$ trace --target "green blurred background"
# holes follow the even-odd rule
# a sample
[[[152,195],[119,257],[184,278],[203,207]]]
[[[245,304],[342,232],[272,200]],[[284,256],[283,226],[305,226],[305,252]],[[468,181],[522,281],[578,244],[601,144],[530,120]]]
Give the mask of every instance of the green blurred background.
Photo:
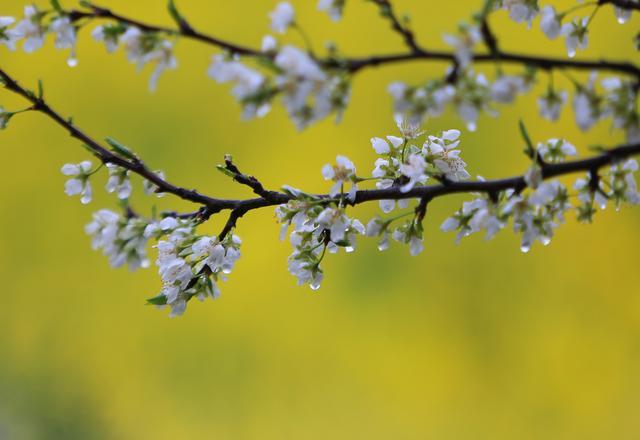
[[[425,253],[411,259],[405,246],[395,245],[386,253],[377,252],[374,240],[363,240],[356,254],[332,256],[325,261],[326,280],[318,293],[297,285],[285,266],[291,245],[279,241],[272,209],[252,213],[238,223],[244,254],[217,302],[193,303],[183,318],[170,320],[165,312],[145,306],[145,299],[159,291],[159,279],[154,269],[135,273],[110,269],[104,257],[92,251],[82,229],[95,209],[117,206],[102,190],[88,208],[64,194],[60,165],[88,158],[82,147],[40,114],[18,116],[0,137],[3,167],[0,176],[0,276],[3,285],[0,306],[0,439],[173,439],[180,438],[263,439],[390,438],[425,439],[640,439],[640,296],[638,262],[640,209],[601,213],[593,226],[578,225],[572,215],[547,249],[538,245],[527,255],[519,253],[519,238],[507,231],[488,243],[475,236],[456,247],[453,234],[439,233],[438,226],[466,198],[456,197],[434,201],[425,220]],[[79,67],[68,69],[65,52],[55,51],[50,38],[45,49],[30,56],[0,48],[0,65],[30,86],[42,77],[50,103],[99,139],[110,135],[133,147],[154,168],[164,169],[172,181],[221,197],[248,197],[250,192],[214,171],[225,152],[232,152],[238,164],[273,189],[286,183],[312,191],[327,191],[319,169],[341,152],[354,159],[361,175],[369,173],[375,158],[368,138],[395,133],[386,85],[397,78],[412,83],[440,75],[446,65],[419,63],[367,70],[354,81],[352,102],[340,126],[326,120],[298,134],[279,105],[266,119],[244,122],[227,86],[218,86],[204,74],[215,49],[184,40],[176,48],[181,68],[163,75],[157,94],[147,93],[148,70],[138,75],[121,52],[111,56],[84,31],[79,42]],[[569,108],[557,125],[538,119],[534,96],[547,85],[543,74],[538,88],[494,119],[483,115],[476,133],[463,132],[463,153],[472,173],[491,178],[523,172],[527,166],[517,131],[517,119],[525,118],[536,141],[563,135],[588,155],[587,144],[622,142],[605,121],[585,135],[577,131]],[[402,50],[402,43],[367,1],[349,1],[345,19],[337,25],[315,10],[316,0],[294,1],[300,21],[320,49],[325,40],[335,40],[345,53],[356,55]],[[266,15],[276,2],[182,0],[179,6],[197,29],[255,46],[269,27]],[[481,6],[482,0],[435,2],[396,0],[398,11],[409,11],[422,44],[443,49],[441,35]],[[608,6],[596,16],[590,48],[578,57],[640,60],[630,41],[640,22],[638,13],[628,25],[618,26]],[[502,11],[492,19],[505,49],[565,55],[562,41],[548,42],[541,33],[510,22]],[[112,0],[103,5],[149,21],[169,24],[163,1]],[[464,125],[450,112],[426,124],[430,132]],[[0,15],[21,15],[22,1],[2,0]],[[0,103],[15,110],[25,103],[7,92],[0,92]],[[189,209],[189,205],[166,196],[160,208]],[[216,234],[225,220],[216,216],[204,229]],[[358,215],[366,221],[376,210],[373,206],[357,208]],[[104,175],[95,181],[96,190],[104,184]],[[134,201],[142,199],[139,180]],[[296,34],[286,37],[299,44]]]

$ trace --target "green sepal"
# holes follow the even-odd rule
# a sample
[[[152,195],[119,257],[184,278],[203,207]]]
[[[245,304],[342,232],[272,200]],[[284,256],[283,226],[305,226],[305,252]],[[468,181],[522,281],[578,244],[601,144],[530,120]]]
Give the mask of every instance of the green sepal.
[[[149,305],[166,305],[167,303],[167,299],[165,295],[161,294],[157,295],[157,296],[150,298],[146,300],[148,306]]]
[[[111,146],[112,150],[122,156],[132,160],[138,160],[138,157],[130,150],[125,146],[114,139],[109,137],[104,140]]]

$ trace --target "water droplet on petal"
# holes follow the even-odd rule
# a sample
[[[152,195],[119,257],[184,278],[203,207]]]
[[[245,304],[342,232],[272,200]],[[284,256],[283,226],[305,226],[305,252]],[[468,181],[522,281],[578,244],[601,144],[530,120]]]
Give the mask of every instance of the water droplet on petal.
[[[520,249],[523,253],[527,253],[529,252],[531,247],[528,245],[522,245],[520,248]]]
[[[314,282],[310,283],[310,288],[315,291],[317,291],[320,287],[320,283],[318,282]]]
[[[572,50],[568,52],[568,57],[571,58],[575,57],[576,53],[576,51],[574,50]]]
[[[549,245],[551,241],[551,238],[546,236],[542,236],[544,237],[540,237],[540,239],[541,243],[545,246]]]
[[[356,249],[352,248],[354,247],[348,246],[346,248],[345,246],[345,251],[348,253],[350,253],[354,251]]]
[[[229,268],[223,268],[222,272],[225,274],[229,274],[233,271]]]
[[[67,60],[67,62],[68,66],[74,68],[72,67],[76,67],[78,64],[78,60],[75,58],[72,57]]]

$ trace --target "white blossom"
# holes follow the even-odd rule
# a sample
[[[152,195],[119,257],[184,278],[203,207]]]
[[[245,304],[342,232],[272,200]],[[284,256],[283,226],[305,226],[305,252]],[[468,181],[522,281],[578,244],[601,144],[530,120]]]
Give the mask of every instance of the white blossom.
[[[194,297],[202,301],[208,298],[217,298],[220,294],[220,290],[217,284],[218,280],[225,280],[227,274],[231,273],[234,265],[240,256],[240,250],[241,241],[238,236],[229,234],[221,242],[217,237],[203,236],[199,237],[194,235],[192,230],[182,241],[171,239],[178,229],[174,230],[168,240],[162,240],[157,243],[158,257],[156,261],[163,283],[163,287],[159,296],[149,301],[154,304],[171,306],[171,317],[181,315],[185,311],[187,302]],[[177,218],[163,226],[179,225]]]
[[[589,129],[599,120],[601,113],[599,106],[599,100],[595,92],[595,83],[596,75],[594,72],[590,77],[587,85],[580,87],[574,96],[573,105],[576,123],[583,132]]]
[[[376,217],[369,221],[366,227],[365,235],[369,237],[381,236],[377,247],[379,251],[383,251],[389,248],[389,239],[390,235],[388,227],[389,222],[384,222],[380,217]]]
[[[538,97],[537,102],[541,116],[546,119],[552,121],[558,120],[563,106],[566,102],[569,94],[565,91],[556,91],[550,87],[544,95]]]
[[[290,273],[298,278],[298,285],[309,284],[312,290],[318,290],[324,277],[322,270],[315,264],[299,259],[299,254],[294,253],[288,260],[288,269]]]
[[[444,175],[448,179],[453,181],[464,180],[470,177],[469,173],[466,170],[466,164],[459,156],[461,151],[457,148],[460,142],[459,138],[460,134],[460,130],[451,129],[443,132],[440,137],[430,135],[423,146],[423,153],[429,162],[432,162]]]
[[[281,2],[276,5],[276,7],[269,15],[271,22],[271,28],[274,32],[283,33],[287,30],[287,28],[293,24],[295,19],[295,14],[294,10],[292,6],[289,2]]]
[[[344,156],[338,155],[336,158],[336,165],[325,164],[322,170],[322,174],[325,180],[331,180],[335,182],[329,193],[331,197],[335,197],[342,193],[346,184],[351,183],[351,187],[348,193],[348,197],[351,201],[355,201],[357,187],[355,179],[356,179],[356,169],[354,163]]]
[[[561,20],[561,16],[556,12],[555,8],[551,5],[547,5],[542,8],[541,13],[540,25],[543,32],[548,38],[553,40],[558,37],[561,33],[562,27]]]
[[[276,51],[277,49],[277,40],[271,35],[266,35],[262,38],[261,45],[261,51],[265,53],[271,53]]]
[[[564,161],[567,156],[575,156],[577,153],[575,146],[563,139],[552,138],[543,143],[538,143],[537,148],[538,153],[545,162],[556,163]]]
[[[159,77],[165,70],[177,68],[177,61],[173,54],[173,43],[162,39],[156,34],[143,31],[136,27],[132,26],[127,28],[119,39],[125,49],[129,61],[137,65],[139,71],[145,65],[149,63],[155,64],[155,68],[150,78],[149,87],[150,91],[155,91]],[[103,27],[103,37],[106,39]]]
[[[543,177],[541,167],[537,163],[533,163],[528,169],[524,175],[524,179],[527,186],[534,189],[538,187],[542,183]]]
[[[632,143],[640,141],[640,117],[637,108],[637,96],[636,85],[631,81],[624,81],[618,77],[607,77],[600,82],[605,90],[602,108],[602,116],[611,116],[613,120],[613,124],[614,128],[625,130],[627,135],[628,142]]]
[[[398,242],[408,244],[411,256],[416,256],[424,250],[423,237],[423,233],[421,224],[415,220],[413,220],[394,230],[391,237]]]
[[[23,50],[28,53],[31,53],[43,46],[46,30],[42,23],[43,14],[37,10],[35,6],[27,5],[24,9],[24,19],[17,23],[13,30],[14,34],[14,38],[24,39]]]
[[[619,207],[620,203],[625,201],[633,205],[640,204],[640,196],[634,174],[639,168],[638,162],[634,159],[629,159],[622,163],[617,163],[611,166],[610,175],[611,175],[610,186],[612,189],[612,197],[616,203],[616,207]]]
[[[68,16],[60,16],[53,21],[50,26],[51,30],[56,33],[55,47],[59,49],[71,49],[71,52],[67,61],[69,67],[74,67],[77,65],[76,50],[76,29]]]
[[[490,201],[485,198],[477,198],[472,201],[464,202],[462,208],[456,212],[453,216],[446,219],[439,228],[444,232],[451,232],[459,230],[456,239],[456,243],[459,243],[462,238],[483,230],[487,231],[484,239],[489,240],[506,225],[497,215],[497,207]]]
[[[94,213],[92,222],[85,226],[85,232],[92,237],[92,246],[94,250],[101,249],[112,267],[119,267],[127,264],[131,271],[148,267],[149,263],[146,250],[148,239],[143,233],[148,223],[144,220],[136,217],[124,218],[111,211],[103,209]]]
[[[349,220],[348,218],[341,209],[328,207],[323,210],[317,217],[317,222],[322,228],[330,230],[331,241],[336,242],[342,241],[344,239],[347,229],[349,226]]]
[[[403,138],[408,140],[415,139],[425,133],[421,129],[421,124],[407,117],[406,115],[396,114],[394,118],[397,126]]]
[[[10,50],[15,50],[16,44],[20,37],[15,31],[9,28],[15,21],[14,17],[6,16],[0,16],[0,44],[4,45]]]
[[[399,126],[406,120],[406,125],[413,126],[418,130],[414,137],[404,137],[409,139],[417,136],[422,122],[428,116],[434,117],[442,114],[446,104],[450,102],[455,96],[457,90],[452,85],[444,83],[440,81],[435,80],[429,82],[423,87],[409,87],[405,84],[400,82],[395,82],[389,85],[388,90],[392,96],[394,101],[394,111],[396,115],[396,121]]]
[[[454,48],[456,59],[460,65],[463,68],[470,64],[473,58],[473,49],[475,45],[482,40],[482,35],[477,26],[462,24],[459,28],[458,35],[452,35],[446,34],[443,39],[448,44]]]
[[[318,10],[326,12],[330,16],[333,21],[338,21],[342,18],[342,14],[345,2],[345,0],[319,0],[317,6]]]
[[[149,180],[145,179],[143,181],[143,192],[147,195],[155,195],[160,198],[164,197],[165,193],[161,192],[157,192],[158,188],[154,183]],[[158,170],[153,172],[155,175],[164,180],[165,179],[165,175],[163,171]]]
[[[92,163],[89,161],[84,161],[78,164],[65,164],[60,171],[66,176],[71,176],[71,179],[68,180],[65,185],[65,193],[70,196],[77,195],[81,195],[81,203],[88,204],[92,198],[92,189],[89,179],[92,169]]]
[[[472,71],[468,71],[458,79],[456,86],[456,91],[454,101],[456,104],[459,115],[467,124],[467,128],[471,131],[475,131],[477,127],[477,121],[480,111],[483,110],[493,113],[489,107],[491,100],[491,96],[489,84],[485,76],[481,73],[476,75]]]
[[[348,83],[339,75],[328,75],[320,67],[308,54],[296,47],[288,45],[281,48],[273,61],[283,72],[276,77],[275,81],[278,88],[282,93],[283,102],[289,115],[300,130],[309,124],[325,117],[334,110],[340,111],[346,106],[348,99]]]
[[[516,75],[500,75],[491,86],[491,96],[495,101],[503,103],[512,103],[519,92],[520,93],[526,91],[528,87],[523,77]]]
[[[605,209],[608,202],[608,198],[605,192],[604,185],[600,182],[596,191],[592,191],[591,178],[588,174],[586,178],[580,178],[575,181],[573,188],[578,191],[578,200],[586,204],[590,205],[594,203],[601,209]]]
[[[118,48],[119,40],[120,36],[124,33],[125,29],[119,25],[100,25],[95,28],[92,32],[92,36],[95,40],[100,42],[104,42],[106,48],[109,53],[113,53]]]
[[[206,265],[214,273],[219,273],[230,274],[235,263],[241,255],[238,249],[241,242],[239,237],[234,235],[231,239],[235,246],[229,246],[225,247],[223,243],[219,242],[215,236],[211,237],[207,236],[202,237],[192,245],[192,257],[196,259],[201,259],[201,263]]]
[[[382,155],[391,153],[391,147],[396,149],[403,145],[404,141],[403,139],[396,136],[387,136],[387,140],[377,137],[371,138],[371,143],[376,153]]]
[[[399,209],[403,209],[407,207],[409,203],[409,199],[401,199],[396,201],[392,199],[386,200],[379,200],[379,205],[381,209],[384,213],[388,213],[394,210],[396,206],[396,202]],[[394,180],[386,178],[387,179],[381,179],[376,182],[376,187],[379,189],[384,189],[391,188],[394,184]]]
[[[114,164],[108,163],[107,165],[109,172],[109,178],[107,182],[106,189],[107,193],[116,193],[119,199],[124,200],[129,198],[131,194],[132,188],[129,176],[129,172],[128,170]]]
[[[146,54],[145,59],[145,63],[155,63],[155,67],[150,78],[149,85],[149,89],[154,92],[157,88],[157,84],[160,77],[166,70],[172,70],[177,68],[177,61],[173,53],[173,44],[167,41],[161,41],[154,50]]]
[[[582,50],[586,49],[588,42],[588,27],[589,19],[585,17],[581,19],[577,19],[563,25],[561,32],[565,37],[566,46],[569,57],[574,57],[578,49]]]
[[[408,192],[417,184],[425,182],[428,176],[425,174],[426,166],[425,159],[419,154],[411,154],[408,158],[406,163],[401,164],[399,168],[400,172],[410,180],[400,188],[401,192]]]
[[[527,22],[530,27],[531,23],[538,13],[538,0],[502,0],[503,8],[508,9],[510,18],[516,22],[520,23]]]
[[[258,95],[265,85],[265,77],[259,72],[246,66],[237,59],[229,59],[223,55],[219,54],[214,56],[211,66],[208,71],[209,76],[219,83],[231,82],[236,83],[232,89],[233,96],[244,104],[244,116],[248,118],[256,115],[260,117],[266,115],[270,109],[270,105],[269,101],[257,101],[252,99]]]

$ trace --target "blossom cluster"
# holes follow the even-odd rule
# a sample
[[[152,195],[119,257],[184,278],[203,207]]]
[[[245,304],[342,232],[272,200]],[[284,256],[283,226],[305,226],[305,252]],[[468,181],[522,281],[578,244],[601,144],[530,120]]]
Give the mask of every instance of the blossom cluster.
[[[463,204],[462,208],[445,220],[440,229],[446,232],[457,231],[456,242],[474,233],[484,231],[486,239],[491,238],[512,220],[514,232],[521,234],[521,251],[528,252],[535,241],[548,245],[551,241],[555,231],[565,220],[565,212],[575,210],[578,220],[582,222],[591,222],[598,209],[603,210],[611,199],[618,208],[623,201],[633,205],[640,204],[640,196],[634,174],[639,169],[636,159],[630,159],[612,165],[609,170],[601,175],[589,173],[586,178],[578,178],[573,185],[578,194],[571,194],[569,189],[558,180],[542,181],[541,175],[538,179],[524,178],[528,186],[526,190],[521,192],[511,189],[495,194],[477,194],[476,198]],[[559,163],[576,153],[575,147],[562,139],[551,139],[544,143],[539,143],[536,149],[537,156],[543,158],[548,163]],[[571,200],[572,196],[578,198],[575,207]]]
[[[391,239],[407,246],[412,257],[424,251],[423,222],[430,199],[425,191],[472,179],[461,156],[461,131],[452,129],[429,135],[408,117],[397,117],[398,134],[371,138],[370,143],[377,156],[370,178],[358,176],[355,164],[345,156],[337,156],[335,164],[326,164],[322,169],[322,177],[332,185],[327,195],[316,195],[288,186],[282,188],[289,201],[276,207],[276,217],[281,226],[281,240],[289,234],[293,251],[288,260],[288,268],[301,284],[307,284],[316,291],[324,279],[323,260],[326,256],[343,250],[349,254],[356,250],[358,236],[377,237],[379,251],[389,249]],[[198,215],[180,216],[169,214],[160,219],[142,217],[129,208],[128,200],[132,193],[129,170],[106,161],[108,176],[106,192],[116,194],[125,208],[123,215],[107,209],[98,210],[86,228],[94,249],[102,251],[113,267],[127,266],[132,270],[149,267],[148,249],[153,239],[158,253],[156,263],[162,283],[161,292],[147,301],[151,304],[170,307],[172,316],[183,314],[190,299],[216,298],[220,295],[219,282],[224,281],[240,257],[241,239],[231,230],[220,237],[198,234],[197,227],[205,218]],[[511,223],[513,230],[521,235],[521,251],[528,252],[536,240],[547,246],[569,210],[575,211],[579,222],[591,222],[596,212],[605,208],[611,202],[618,210],[622,203],[640,204],[640,195],[635,177],[639,167],[635,159],[615,160],[604,173],[594,168],[573,183],[574,193],[558,180],[545,180],[544,167],[555,166],[578,154],[577,148],[564,139],[554,138],[533,146],[525,133],[532,165],[524,176],[525,188],[515,184],[496,190],[485,188],[440,225],[443,231],[457,231],[457,240],[483,230],[488,240]],[[64,191],[69,195],[80,195],[82,203],[90,203],[92,195],[91,179],[102,167],[94,168],[90,160],[75,164],[65,164],[60,171],[68,178]],[[348,209],[360,202],[358,188],[365,182],[374,182],[376,189],[389,191],[389,199],[378,196],[381,212],[365,224],[347,213]],[[145,195],[161,195],[161,189],[147,179],[143,186]],[[136,157],[132,151],[112,140],[113,153]],[[164,180],[164,173],[156,170],[155,175]],[[479,176],[475,182],[481,183],[485,180]],[[387,217],[396,209],[401,212]]]
[[[291,187],[287,187],[283,190],[293,197],[291,201],[276,208],[276,215],[281,225],[281,239],[285,238],[288,230],[291,226],[290,240],[294,250],[288,261],[288,269],[298,280],[298,284],[309,284],[313,290],[318,290],[323,279],[323,270],[320,265],[327,251],[331,253],[337,253],[341,247],[349,254],[356,249],[356,236],[365,234],[365,227],[359,220],[350,218],[346,214],[345,200],[344,193],[340,193],[340,199],[327,199],[311,195]],[[338,182],[342,178],[335,178]]]
[[[299,130],[335,112],[339,118],[349,100],[349,78],[347,73],[339,69],[324,69],[305,51],[291,45],[278,46],[274,39],[268,35],[262,47],[273,57],[274,76],[270,77],[245,65],[238,56],[215,55],[209,71],[210,77],[220,83],[234,83],[232,94],[243,104],[243,114],[244,118],[262,117],[270,111],[272,99],[279,94],[282,98],[282,102],[292,120]]]
[[[216,299],[221,293],[217,282],[226,280],[226,276],[230,274],[236,262],[240,257],[241,238],[232,233],[221,239],[215,236],[199,235],[195,232],[195,223],[191,220],[181,220],[169,216],[158,222],[150,223],[143,232],[145,236],[157,239],[158,258],[156,262],[163,284],[161,292],[158,296],[150,299],[150,303],[162,306],[169,305],[171,309],[171,316],[181,315],[185,310],[188,302],[194,297],[202,301],[208,298]]]
[[[346,157],[338,156],[335,165],[324,165],[323,177],[335,183],[327,196],[312,195],[291,187],[282,188],[292,199],[276,208],[276,217],[282,226],[281,240],[290,232],[290,240],[294,250],[289,259],[289,271],[298,278],[299,284],[309,284],[314,291],[319,288],[324,276],[321,264],[327,252],[336,253],[342,247],[348,252],[354,252],[358,234],[378,238],[378,249],[382,251],[389,248],[391,239],[409,246],[410,255],[417,255],[424,250],[422,222],[426,212],[426,201],[418,199],[414,208],[390,217],[382,217],[397,208],[402,211],[411,205],[411,192],[414,188],[427,185],[431,180],[446,183],[470,179],[466,164],[460,157],[460,131],[453,129],[434,135],[427,135],[419,142],[424,133],[409,120],[398,118],[399,135],[371,138],[371,144],[378,156],[371,178],[378,189],[396,188],[404,196],[378,202],[383,214],[375,216],[364,227],[362,222],[348,215],[347,208],[358,201],[356,183],[371,179],[356,176],[356,166]],[[541,166],[560,163],[577,154],[577,148],[564,139],[553,139],[536,144],[531,170],[523,177],[528,187],[478,193],[452,216],[446,219],[440,228],[444,231],[457,231],[457,240],[483,230],[488,240],[511,223],[515,232],[521,235],[521,251],[528,252],[535,241],[548,245],[556,230],[565,220],[567,211],[575,211],[579,221],[590,222],[597,209],[604,209],[610,199],[618,207],[621,203],[640,204],[640,199],[634,175],[639,166],[633,159],[614,163],[605,173],[577,179],[573,187],[578,193],[572,194],[566,186],[558,180],[544,181]],[[591,179],[598,179],[598,186],[594,186]],[[577,204],[571,202],[572,196],[576,198]],[[478,183],[485,180],[478,177]]]
[[[77,35],[80,26],[67,11],[60,8],[58,4],[54,1],[55,7],[50,10],[40,10],[34,5],[25,6],[23,19],[19,21],[12,17],[0,17],[0,43],[11,50],[15,50],[19,42],[23,42],[22,47],[25,52],[31,53],[43,47],[47,34],[53,34],[55,39],[55,47],[59,49],[69,49],[70,53],[67,62],[70,67],[76,66],[78,62],[76,53]],[[95,40],[104,42],[108,51],[113,52],[120,46],[124,47],[129,61],[136,64],[140,70],[145,64],[154,64],[155,68],[150,80],[149,86],[151,90],[155,90],[160,75],[167,69],[175,69],[178,65],[173,53],[173,43],[159,33],[142,30],[134,26],[128,26],[121,23],[112,23],[98,26],[92,31],[92,35]]]
[[[388,89],[393,98],[395,111],[409,114],[416,121],[442,114],[447,105],[451,104],[466,123],[469,130],[474,130],[481,111],[493,116],[497,115],[495,104],[512,103],[518,95],[528,92],[536,82],[537,72],[531,67],[518,74],[506,74],[500,71],[492,81],[484,73],[475,73],[473,60],[477,45],[484,41],[479,23],[471,24],[462,23],[456,35],[444,35],[445,42],[453,48],[457,66],[455,71],[449,70],[445,79],[435,79],[418,86],[411,86],[401,82],[393,82]],[[633,81],[615,77],[607,77],[601,81],[602,91],[597,91],[594,71],[588,81],[583,84],[570,77],[574,85],[573,107],[576,123],[581,130],[589,130],[597,121],[609,117],[613,118],[613,127],[625,131],[629,142],[640,140],[640,117],[637,109],[638,91]],[[588,37],[588,28],[592,18],[582,18],[563,23],[567,15],[584,7],[594,6],[594,14],[601,6],[592,2],[577,6],[561,13],[549,5],[540,8],[538,0],[497,0],[493,3],[496,8],[508,10],[510,17],[517,22],[526,22],[531,26],[532,20],[540,15],[540,27],[548,38],[554,39],[561,35],[565,36],[569,58],[573,57],[578,49],[586,48]],[[551,79],[547,89],[537,100],[541,117],[553,121],[558,120],[569,97],[568,91],[556,89]],[[619,23],[627,22],[632,10],[615,7]]]
[[[86,233],[91,236],[92,247],[103,252],[112,267],[128,266],[130,270],[150,267],[147,253],[150,240],[156,240],[158,255],[156,262],[163,285],[161,293],[147,301],[160,307],[167,305],[171,308],[170,316],[177,316],[185,311],[187,303],[194,297],[198,299],[216,298],[221,294],[217,282],[225,280],[239,258],[241,241],[237,235],[229,234],[219,239],[215,236],[199,235],[196,230],[199,222],[194,218],[179,218],[167,216],[159,220],[148,219],[134,213],[127,207],[124,216],[108,209],[102,209],[94,213],[92,221],[85,228]],[[78,164],[65,164],[60,171],[69,178],[65,185],[65,192],[69,195],[80,195],[82,204],[90,204],[92,196],[91,178],[100,168],[93,169],[91,161],[84,161]],[[129,171],[107,162],[108,176],[106,192],[116,194],[126,207],[132,192]],[[145,195],[162,195],[155,184],[145,180],[143,186]],[[156,171],[157,177],[164,178],[164,172]]]
[[[489,239],[510,225],[521,237],[521,251],[528,252],[536,241],[548,245],[569,211],[574,211],[580,222],[592,222],[595,214],[611,204],[618,210],[623,203],[640,204],[640,195],[635,177],[639,167],[636,160],[622,157],[637,146],[626,146],[611,155],[572,164],[589,171],[567,187],[564,181],[547,179],[563,168],[557,165],[578,154],[577,148],[565,139],[553,138],[534,146],[523,128],[531,165],[521,178],[487,182],[480,176],[473,182],[462,155],[460,129],[427,134],[420,127],[426,117],[441,115],[449,104],[457,110],[469,130],[475,130],[480,113],[498,114],[494,104],[508,104],[533,87],[538,77],[531,67],[518,74],[506,73],[500,68],[492,81],[474,65],[476,46],[487,38],[482,15],[472,24],[461,24],[456,34],[445,35],[444,41],[452,47],[455,62],[443,78],[415,87],[397,81],[390,85],[399,133],[369,140],[376,156],[370,176],[358,175],[355,164],[343,154],[322,168],[321,175],[330,185],[327,195],[315,195],[286,185],[280,193],[265,190],[257,180],[224,167],[238,182],[250,185],[259,196],[260,207],[277,205],[276,216],[281,226],[281,239],[288,237],[293,248],[287,267],[300,283],[317,290],[324,279],[324,257],[339,252],[354,253],[359,236],[376,237],[380,252],[389,248],[391,239],[407,246],[412,257],[424,251],[424,221],[431,198],[451,192],[479,191],[441,224],[441,231],[457,233],[456,241],[480,231]],[[156,263],[163,287],[148,303],[171,309],[170,316],[182,315],[192,298],[203,300],[220,296],[219,282],[226,280],[240,257],[241,238],[234,234],[236,214],[244,215],[245,201],[216,200],[167,183],[161,170],[151,172],[131,151],[108,137],[114,156],[106,155],[98,148],[88,147],[103,163],[96,167],[89,161],[64,165],[60,171],[68,178],[63,189],[70,196],[79,196],[83,205],[93,201],[92,179],[104,166],[108,174],[105,191],[116,196],[124,211],[120,213],[101,208],[86,227],[94,249],[102,251],[113,267],[128,266],[130,270],[150,267],[148,252],[152,240],[157,253]],[[215,54],[208,73],[218,83],[232,83],[232,95],[242,104],[245,118],[261,117],[269,112],[274,98],[280,97],[291,119],[301,129],[334,113],[339,116],[348,104],[351,72],[334,50],[329,58],[318,58],[309,47],[305,50],[265,35],[256,67],[249,67],[238,53]],[[601,120],[610,118],[615,129],[624,130],[630,143],[640,142],[637,83],[618,77],[597,78],[595,71],[583,84],[567,74],[575,87],[572,102],[576,124],[582,130],[588,130]],[[75,66],[78,19],[53,2],[51,10],[40,11],[34,6],[26,6],[23,20],[0,16],[0,43],[14,51],[19,41],[27,53],[42,47],[47,34],[54,34],[56,47],[70,50],[69,66]],[[171,32],[115,21],[94,28],[92,35],[112,53],[122,46],[130,61],[140,68],[149,63],[156,66],[149,85],[154,89],[162,72],[177,66]],[[551,6],[540,7],[537,0],[495,0],[487,5],[507,10],[513,20],[531,25],[538,15],[543,33],[551,39],[564,35],[570,57],[587,44],[589,23],[602,3],[587,2],[560,13]],[[143,177],[142,194],[161,197],[166,191],[205,205],[194,214],[137,215],[128,203],[135,191],[130,176],[134,172]],[[537,99],[541,117],[556,121],[569,99],[569,92],[556,88],[552,76],[545,93]],[[302,32],[292,5],[281,1],[269,15],[272,33],[283,34],[290,29]],[[198,232],[199,224],[221,210],[234,208],[221,236],[203,235]],[[0,129],[4,129],[16,114],[37,109],[43,98],[7,80],[6,86],[32,101],[32,108],[12,112],[0,107]],[[368,200],[377,200],[381,213],[364,223],[350,214],[353,206]],[[346,0],[320,0],[316,6],[336,21],[341,17]],[[565,21],[568,14],[594,6],[590,18]],[[629,10],[615,8],[619,22],[629,20]],[[47,114],[63,125],[65,119],[46,107]],[[375,186],[378,191],[361,191],[365,185]]]
[[[518,95],[530,90],[535,80],[535,71],[529,70],[519,75],[501,75],[491,83],[482,72],[477,74],[470,70],[464,70],[453,85],[443,80],[432,80],[421,86],[411,86],[397,81],[389,86],[389,90],[394,100],[394,110],[407,114],[412,120],[418,122],[428,117],[439,116],[444,110],[447,104],[453,105],[470,130],[475,130],[479,116],[483,111],[492,117],[498,115],[494,103],[512,103]],[[613,128],[625,131],[628,142],[637,142],[640,138],[640,114],[638,110],[638,91],[633,81],[615,77],[604,77],[598,84],[596,72],[592,72],[587,82],[583,84],[576,81],[572,104],[575,122],[582,131],[586,131],[602,120],[611,119]],[[563,107],[570,97],[567,91],[557,89],[551,84],[537,100],[540,116],[551,121],[556,121],[560,118]]]
[[[539,17],[540,29],[550,39],[564,37],[569,57],[587,47],[590,25],[596,13],[603,6],[600,1],[579,3],[563,11],[558,11],[553,4],[541,5],[538,0],[490,0],[484,13],[475,16],[473,22],[459,24],[457,32],[444,35],[444,40],[453,50],[455,64],[446,73],[446,78],[431,80],[421,86],[410,86],[401,82],[394,82],[388,87],[394,102],[394,112],[409,113],[416,123],[428,116],[439,116],[449,103],[455,108],[470,130],[475,130],[480,113],[497,114],[495,104],[512,103],[516,97],[529,91],[536,81],[536,72],[529,68],[518,74],[506,74],[499,68],[496,78],[489,79],[485,73],[476,71],[473,56],[486,37],[481,30],[481,22],[491,11],[504,9],[515,22],[531,25]],[[338,121],[349,103],[351,72],[346,59],[339,54],[334,44],[328,46],[328,56],[319,58],[310,47],[301,48],[290,44],[282,44],[272,35],[264,35],[260,50],[252,50],[244,57],[233,51],[214,55],[207,74],[218,83],[232,83],[232,95],[241,103],[243,118],[263,117],[269,112],[275,98],[279,97],[296,127],[302,129],[333,114]],[[179,34],[163,28],[137,26],[128,21],[108,17],[107,22],[92,29],[93,39],[104,43],[110,53],[123,46],[129,60],[140,69],[148,63],[155,66],[149,82],[150,89],[154,90],[162,72],[178,67],[173,47]],[[32,52],[42,47],[47,34],[54,34],[56,48],[70,49],[69,66],[77,65],[76,49],[77,33],[91,17],[74,15],[60,7],[57,1],[53,1],[54,9],[41,10],[32,5],[25,7],[23,20],[0,16],[0,43],[13,51],[22,40],[24,51]],[[573,102],[578,127],[585,130],[600,118],[611,116],[617,129],[625,130],[630,140],[636,140],[640,134],[637,106],[637,89],[631,79],[611,78],[603,81],[604,95],[597,95],[590,82],[582,85],[573,79],[576,89]],[[300,32],[309,45],[290,2],[280,1],[269,14],[270,28],[274,34],[283,34],[291,29]],[[558,90],[551,84],[538,100],[541,117],[556,121],[569,97],[565,90]],[[334,21],[341,19],[346,0],[318,0],[317,9],[326,12]],[[632,9],[613,6],[619,23],[629,21]],[[8,122],[11,113],[0,113],[0,129]],[[383,16],[390,14],[383,2],[379,2]],[[254,66],[247,64],[247,58],[254,58]]]

